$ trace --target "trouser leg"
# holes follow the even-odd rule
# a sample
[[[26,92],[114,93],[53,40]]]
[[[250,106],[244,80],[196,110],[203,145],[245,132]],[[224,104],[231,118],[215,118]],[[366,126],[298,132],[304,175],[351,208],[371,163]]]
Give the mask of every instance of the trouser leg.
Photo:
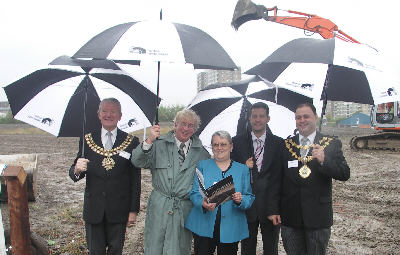
[[[266,255],[277,255],[278,253],[278,246],[279,238],[280,226],[277,226],[273,225],[272,221],[267,221],[263,223],[260,223],[262,237],[263,245],[263,254]]]
[[[241,254],[244,255],[256,255],[257,238],[258,232],[259,222],[257,221],[255,222],[248,222],[249,237],[241,241]]]
[[[304,233],[303,229],[298,229],[285,226],[281,226],[281,233],[283,244],[285,250],[288,255],[305,255],[307,250],[306,249],[305,233]]]

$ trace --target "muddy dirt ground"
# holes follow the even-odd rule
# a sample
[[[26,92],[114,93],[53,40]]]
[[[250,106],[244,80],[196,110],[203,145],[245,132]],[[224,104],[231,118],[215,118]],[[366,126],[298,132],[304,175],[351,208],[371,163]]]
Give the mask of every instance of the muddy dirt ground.
[[[336,129],[324,128],[325,134],[335,134],[342,140],[344,153],[351,170],[351,179],[346,182],[335,181],[333,190],[334,224],[327,254],[400,254],[400,156],[399,152],[385,151],[352,151],[349,147],[349,141],[352,136],[372,132],[372,130],[352,128]],[[76,154],[78,142],[76,138],[57,138],[47,134],[27,135],[4,135],[0,136],[0,155],[23,153],[38,153],[37,197],[36,201],[29,204],[31,230],[40,235],[47,241],[52,254],[86,254],[84,229],[81,213],[85,181],[75,183],[71,181],[68,175],[68,170]],[[151,177],[147,171],[142,171],[142,195],[141,210],[136,225],[128,229],[125,245],[124,254],[143,254],[143,239],[144,223],[147,198],[151,191]],[[8,215],[7,206],[4,202],[1,206],[4,224],[8,224]],[[0,129],[15,128],[11,125],[1,125]],[[285,253],[280,242],[280,255]]]

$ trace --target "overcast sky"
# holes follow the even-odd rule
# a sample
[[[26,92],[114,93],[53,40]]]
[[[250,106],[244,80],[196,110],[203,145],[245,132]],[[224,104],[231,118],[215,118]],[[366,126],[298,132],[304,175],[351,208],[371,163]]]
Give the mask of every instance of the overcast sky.
[[[76,0],[63,1],[45,0],[28,1],[15,0],[11,1],[2,1],[0,8],[0,25],[1,29],[0,52],[0,88],[40,68],[44,67],[55,58],[61,55],[72,55],[85,43],[95,35],[114,25],[139,20],[155,20],[159,18],[160,9],[163,8],[163,20],[187,24],[199,28],[208,33],[222,45],[238,66],[244,71],[259,63],[280,46],[290,40],[305,36],[302,30],[262,20],[246,22],[237,32],[230,25],[236,0],[130,0],[126,1]],[[304,1],[292,0],[254,0],[253,2],[269,7],[278,6],[279,9],[287,9],[314,14],[329,19],[338,25],[340,29],[356,39],[376,48],[393,63],[400,58],[398,47],[398,1],[388,0],[377,1],[367,0],[337,0],[333,1],[309,0]],[[173,67],[162,67],[162,76],[160,96],[164,99],[163,104],[188,104],[196,93],[196,75],[189,67],[175,66]],[[154,91],[156,73],[155,64],[136,74],[137,78]],[[0,101],[6,100],[5,94],[1,90]],[[400,65],[396,64],[397,71],[400,75]],[[277,15],[287,15],[284,11]]]

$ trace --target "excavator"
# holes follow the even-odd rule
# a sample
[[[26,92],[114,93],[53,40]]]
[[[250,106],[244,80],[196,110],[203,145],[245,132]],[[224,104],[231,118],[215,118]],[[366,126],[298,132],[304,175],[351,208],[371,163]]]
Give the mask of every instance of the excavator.
[[[388,102],[390,103],[385,103],[374,106],[371,111],[371,124],[378,132],[369,135],[357,136],[352,137],[350,141],[350,145],[352,149],[359,150],[363,149],[374,150],[400,150],[400,102]]]
[[[281,10],[276,6],[268,8],[262,5],[257,5],[249,0],[238,0],[233,16],[231,24],[234,29],[238,30],[241,25],[248,21],[260,19],[302,29],[306,35],[317,33],[324,39],[337,38],[347,42],[360,43],[360,42],[339,29],[337,25],[328,19],[323,18],[316,15],[290,10]],[[353,137],[350,142],[350,148],[357,150],[365,149],[372,150],[400,150],[400,102],[390,102],[388,103],[380,104],[373,107],[371,111],[371,124],[378,132],[368,135]],[[284,11],[290,15],[285,16],[278,16],[278,11]]]

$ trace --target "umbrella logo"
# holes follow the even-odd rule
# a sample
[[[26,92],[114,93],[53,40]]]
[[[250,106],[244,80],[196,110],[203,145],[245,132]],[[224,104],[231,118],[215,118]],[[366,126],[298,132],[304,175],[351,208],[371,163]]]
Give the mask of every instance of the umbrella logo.
[[[311,91],[312,85],[313,84],[306,83],[304,84],[302,84],[301,87],[303,89],[309,88]]]
[[[129,50],[130,53],[139,54],[146,54],[146,49],[145,49],[141,47],[131,47]]]
[[[390,96],[394,95],[398,95],[397,94],[396,90],[392,87],[387,90],[387,94]]]
[[[290,82],[285,83],[290,86],[306,90],[312,91],[314,86],[315,85],[310,83],[306,83]]]
[[[53,120],[47,117],[48,118],[43,118],[41,122],[43,124],[48,124],[46,125],[51,126],[53,121]]]
[[[388,88],[386,91],[381,91],[380,96],[380,97],[393,96],[399,95],[398,94],[395,88],[393,87]]]
[[[130,119],[129,121],[125,122],[118,127],[123,130],[124,130],[132,128],[134,126],[136,126],[140,124],[138,120],[135,118]]]
[[[128,126],[130,127],[134,125],[137,125],[138,123],[138,122],[134,117],[132,120],[131,118],[128,122]]]

